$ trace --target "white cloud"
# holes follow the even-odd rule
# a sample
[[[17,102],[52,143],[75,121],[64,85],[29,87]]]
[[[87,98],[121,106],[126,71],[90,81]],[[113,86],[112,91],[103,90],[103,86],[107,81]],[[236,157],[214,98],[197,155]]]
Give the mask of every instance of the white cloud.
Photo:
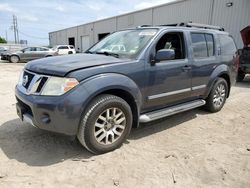
[[[2,3],[4,4],[0,4],[0,11],[11,12],[15,12],[15,9],[8,4],[6,3]]]
[[[35,22],[39,20],[36,16],[32,15],[22,15],[24,14],[18,16],[18,18],[20,18],[21,20],[32,21],[30,22]]]
[[[86,6],[90,7],[89,8],[95,11],[97,11],[101,10],[101,7],[96,5],[92,5],[90,4]]]
[[[105,16],[100,16],[95,19],[97,20],[101,20],[109,17]]]
[[[142,9],[147,8],[158,5],[171,2],[175,1],[177,0],[157,0],[155,1],[145,1],[138,4],[134,6],[134,9],[139,10],[137,9]]]
[[[61,12],[64,12],[65,10],[65,8],[59,5],[60,6],[55,7],[55,9]]]

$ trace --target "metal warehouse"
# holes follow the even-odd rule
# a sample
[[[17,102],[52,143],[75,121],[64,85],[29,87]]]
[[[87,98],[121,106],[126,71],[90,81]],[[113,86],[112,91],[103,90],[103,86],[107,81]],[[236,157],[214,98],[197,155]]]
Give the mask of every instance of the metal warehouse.
[[[250,0],[179,0],[174,2],[161,5],[129,13],[116,16],[101,20],[56,31],[49,33],[50,46],[62,44],[68,44],[73,45],[80,51],[84,51],[92,45],[97,42],[108,34],[118,30],[144,25],[161,25],[193,21],[191,22],[200,23],[221,26],[234,37],[236,43],[238,48],[242,48],[243,46],[240,34],[240,30],[241,30],[250,24]]]

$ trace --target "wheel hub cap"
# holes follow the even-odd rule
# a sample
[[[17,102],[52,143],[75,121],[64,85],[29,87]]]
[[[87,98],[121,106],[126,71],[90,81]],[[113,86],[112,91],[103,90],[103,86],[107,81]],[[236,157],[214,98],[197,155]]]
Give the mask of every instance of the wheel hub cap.
[[[106,109],[105,111],[100,114],[95,123],[94,131],[94,135],[97,142],[104,145],[112,144],[113,143],[119,139],[124,131],[126,124],[126,119],[125,115],[121,109],[113,107],[113,108]]]
[[[226,94],[226,90],[224,85],[223,84],[219,84],[215,90],[215,92],[213,98],[213,102],[216,108],[217,106],[217,108],[221,107],[221,106],[223,103],[226,95],[224,94]]]

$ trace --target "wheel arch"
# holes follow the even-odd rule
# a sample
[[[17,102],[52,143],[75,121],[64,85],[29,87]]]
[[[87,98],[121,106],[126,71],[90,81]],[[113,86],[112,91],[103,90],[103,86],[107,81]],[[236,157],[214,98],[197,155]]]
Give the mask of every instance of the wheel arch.
[[[223,64],[224,65],[221,65],[217,67],[216,68],[213,72],[210,77],[210,80],[207,86],[207,89],[208,87],[206,94],[205,92],[205,96],[206,98],[209,94],[213,86],[217,80],[218,78],[222,78],[225,79],[228,85],[228,88],[227,99],[229,96],[231,88],[231,84],[230,71],[229,71],[227,66]]]
[[[139,120],[140,108],[142,101],[142,96],[138,86],[137,86],[135,82],[128,77],[127,77],[123,75],[112,73],[108,73],[108,74],[97,76],[92,77],[94,78],[90,78],[86,81],[83,81],[82,86],[86,89],[89,96],[85,102],[83,106],[82,112],[85,113],[85,110],[90,103],[98,96],[104,94],[109,94],[117,96],[121,98],[127,102],[131,108],[133,116],[133,123],[132,127],[138,127],[139,123],[138,118]]]

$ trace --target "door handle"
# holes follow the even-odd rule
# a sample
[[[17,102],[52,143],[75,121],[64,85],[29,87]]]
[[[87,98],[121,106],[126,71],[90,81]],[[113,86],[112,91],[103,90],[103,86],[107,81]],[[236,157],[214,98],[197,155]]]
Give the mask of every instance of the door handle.
[[[192,67],[187,65],[183,66],[185,67],[182,67],[183,72],[184,71],[188,71],[192,69]]]

